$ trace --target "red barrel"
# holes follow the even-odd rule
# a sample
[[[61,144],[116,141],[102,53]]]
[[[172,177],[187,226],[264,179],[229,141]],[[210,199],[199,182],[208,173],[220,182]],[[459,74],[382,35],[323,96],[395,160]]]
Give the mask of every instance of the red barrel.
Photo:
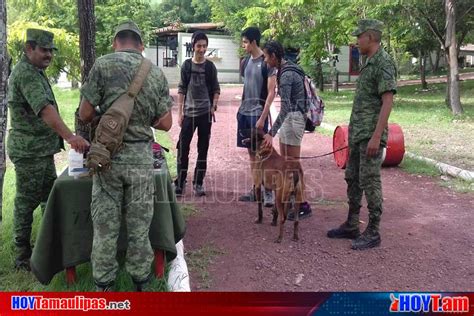
[[[388,137],[386,151],[384,151],[384,158],[382,166],[397,166],[403,159],[405,151],[404,142],[404,136],[401,128],[398,124],[392,123],[388,125]],[[349,157],[349,148],[338,150],[347,146],[348,146],[348,128],[347,124],[342,126],[337,126],[334,132],[333,139],[333,144],[334,158],[337,166],[342,169],[346,167]]]
[[[348,146],[348,128],[347,124],[342,126],[337,126],[334,131],[333,140],[333,144],[334,158],[336,163],[339,168],[344,169],[346,165],[349,158],[349,148],[341,149]]]
[[[385,159],[384,158],[382,166],[396,166],[400,164],[403,159],[405,151],[404,142],[404,136],[401,128],[398,124],[392,123],[388,125],[388,136]]]

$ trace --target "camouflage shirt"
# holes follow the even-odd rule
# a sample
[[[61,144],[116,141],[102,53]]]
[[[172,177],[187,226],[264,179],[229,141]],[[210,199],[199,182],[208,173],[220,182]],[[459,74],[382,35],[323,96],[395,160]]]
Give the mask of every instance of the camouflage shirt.
[[[376,127],[381,109],[382,105],[382,96],[385,92],[392,91],[395,95],[396,91],[396,68],[392,59],[381,46],[376,53],[366,61],[366,65],[362,67],[357,83],[349,127],[349,144],[355,144],[361,141],[370,139]],[[381,145],[385,147],[387,139],[387,129],[385,129],[381,139]]]
[[[29,59],[24,55],[19,62],[14,68],[9,78],[8,97],[8,104],[10,112],[10,127],[7,145],[8,154],[12,158],[40,157],[52,155],[60,151],[64,147],[62,138],[51,128],[48,126],[40,116],[40,113],[44,107],[50,104],[58,110],[57,104],[51,87],[44,71],[39,69],[30,63]]]
[[[124,145],[122,149],[113,159],[113,163],[124,164],[153,164],[150,142],[154,139],[151,127],[154,121],[168,111],[172,105],[166,78],[157,66],[152,67],[137,97],[130,120],[124,136]],[[127,91],[138,69],[143,57],[137,50],[122,50],[98,58],[92,68],[86,82],[81,89],[81,95],[95,107],[99,106],[101,114],[105,113],[115,100]]]

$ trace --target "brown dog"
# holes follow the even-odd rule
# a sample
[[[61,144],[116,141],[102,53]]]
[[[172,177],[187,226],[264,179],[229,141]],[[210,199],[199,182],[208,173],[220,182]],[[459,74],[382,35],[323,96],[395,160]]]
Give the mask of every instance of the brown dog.
[[[290,201],[291,194],[295,193],[295,203],[294,208],[295,216],[293,241],[299,240],[298,234],[299,214],[298,209],[303,200],[304,185],[302,168],[299,160],[286,159],[278,154],[273,147],[269,148],[262,145],[264,132],[260,130],[252,129],[250,138],[242,142],[251,142],[251,149],[256,155],[256,159],[255,164],[252,169],[252,175],[254,180],[256,199],[258,203],[258,217],[255,223],[262,223],[263,215],[261,193],[261,187],[262,183],[266,190],[273,190],[275,194],[275,203],[276,209],[273,210],[273,216],[272,225],[276,226],[278,218],[280,225],[279,234],[275,242],[280,243],[283,236],[283,226],[286,220]]]

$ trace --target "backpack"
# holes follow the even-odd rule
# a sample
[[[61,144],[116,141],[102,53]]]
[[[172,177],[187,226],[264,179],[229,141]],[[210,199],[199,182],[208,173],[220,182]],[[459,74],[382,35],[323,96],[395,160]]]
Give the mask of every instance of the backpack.
[[[212,86],[213,72],[212,62],[206,59],[204,67],[205,67],[205,75],[207,90],[208,88],[209,98],[212,106],[213,100]],[[190,58],[185,60],[182,67],[186,74],[185,83],[187,89],[188,87],[191,79],[192,69],[192,58]]]
[[[266,63],[263,59],[264,59],[264,55],[259,56],[261,57],[257,57],[262,59],[262,63],[261,72],[263,80],[261,93],[260,94],[260,103],[263,107],[265,104],[266,99],[268,95],[268,67]],[[242,60],[240,64],[240,73],[241,77],[245,77],[245,69],[251,57],[250,55],[249,55],[242,59]],[[242,102],[244,99],[244,97],[245,93],[243,91],[242,98]]]
[[[123,143],[123,138],[129,122],[133,109],[136,95],[140,92],[144,81],[148,75],[152,65],[150,60],[143,58],[138,70],[133,79],[126,93],[122,94],[119,98],[115,100],[112,104],[102,116],[97,124],[91,127],[91,135],[90,139],[92,140],[89,152],[87,155],[86,166],[90,169],[91,173],[108,169],[111,165],[111,158],[121,150]]]
[[[317,91],[316,86],[313,80],[308,76],[298,67],[290,65],[282,69],[281,73],[279,74],[279,78],[285,71],[291,70],[296,72],[303,77],[307,110],[308,114],[306,118],[306,124],[305,129],[308,131],[313,132],[317,126],[320,126],[323,120],[324,115],[324,111],[325,105],[322,99],[317,95]]]

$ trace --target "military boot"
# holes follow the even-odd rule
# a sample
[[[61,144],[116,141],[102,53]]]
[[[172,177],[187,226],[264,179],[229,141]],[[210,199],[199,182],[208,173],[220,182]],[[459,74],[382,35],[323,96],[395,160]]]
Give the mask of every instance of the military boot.
[[[378,224],[380,220],[375,218],[369,217],[369,223],[367,227],[363,233],[357,239],[353,240],[351,248],[354,250],[365,250],[370,248],[377,247],[381,244],[381,238],[379,233]]]
[[[114,290],[114,282],[104,283],[95,282],[96,286],[96,291],[99,292],[113,292]]]
[[[350,206],[348,217],[346,221],[341,225],[337,228],[329,230],[327,233],[327,238],[340,238],[355,239],[360,236],[359,223],[359,216],[360,208],[351,208]]]
[[[19,258],[19,257],[15,259],[15,263],[14,266],[16,270],[23,271],[31,271],[30,260],[29,258]]]
[[[132,278],[135,286],[135,290],[138,292],[146,292],[151,291],[151,286],[152,276],[154,276],[150,273],[146,278],[140,281],[138,281]]]
[[[16,270],[31,271],[30,262],[30,258],[32,253],[31,248],[31,247],[28,243],[28,245],[17,246],[17,252],[18,254],[15,260],[14,266]]]

